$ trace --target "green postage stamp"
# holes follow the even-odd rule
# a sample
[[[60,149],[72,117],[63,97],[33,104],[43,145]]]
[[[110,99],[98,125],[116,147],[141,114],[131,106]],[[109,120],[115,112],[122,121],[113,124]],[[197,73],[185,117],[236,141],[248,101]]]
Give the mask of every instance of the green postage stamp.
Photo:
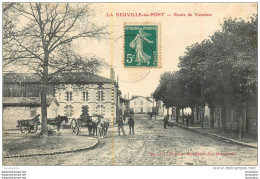
[[[132,25],[126,25],[125,23],[124,30],[124,66],[127,67],[159,67],[160,63],[159,64],[160,54],[160,48],[159,29],[159,25],[146,24]]]

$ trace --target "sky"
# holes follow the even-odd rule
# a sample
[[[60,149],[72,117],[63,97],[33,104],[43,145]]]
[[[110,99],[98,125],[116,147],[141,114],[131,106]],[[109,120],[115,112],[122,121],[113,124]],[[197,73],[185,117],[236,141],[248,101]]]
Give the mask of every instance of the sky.
[[[91,20],[97,25],[105,25],[109,34],[109,38],[101,40],[95,40],[83,39],[76,41],[78,52],[83,55],[93,54],[104,59],[109,64],[114,68],[116,76],[118,76],[119,88],[122,92],[122,97],[135,95],[147,97],[151,95],[155,90],[159,83],[160,75],[167,71],[177,71],[178,67],[179,57],[184,55],[187,47],[197,42],[199,43],[221,29],[221,25],[225,18],[241,18],[247,21],[252,15],[257,13],[257,3],[104,3],[94,4],[91,5],[95,12],[95,16]],[[124,23],[135,23],[142,24],[146,23],[159,25],[160,29],[159,35],[160,43],[160,58],[159,63],[161,64],[159,68],[125,68],[123,63],[124,59]],[[116,16],[116,13],[131,13],[154,14],[153,16],[145,17],[136,17]],[[99,75],[110,78],[110,68],[101,71]],[[211,16],[196,16],[195,13],[206,14],[211,14]],[[185,17],[180,15],[185,13]],[[111,12],[114,17],[111,17]],[[193,16],[188,16],[189,13]]]
[[[130,97],[133,95],[150,96],[155,90],[159,83],[160,77],[161,74],[167,71],[174,71],[178,70],[179,57],[184,55],[186,47],[198,42],[199,43],[221,29],[221,25],[225,18],[241,18],[247,21],[252,15],[257,13],[257,4],[241,3],[154,3],[146,4],[140,3],[136,4],[132,3],[107,3],[105,4],[95,4],[93,6],[96,10],[96,15],[93,20],[99,24],[104,24],[109,26],[110,35],[110,39],[99,41],[92,41],[85,44],[82,40],[82,48],[87,50],[83,53],[93,53],[103,58],[114,67],[115,72],[119,79],[119,87],[122,92],[123,97],[129,93]],[[137,23],[141,24],[146,22],[159,24],[161,28],[159,34],[161,50],[160,68],[125,68],[123,63],[124,57],[124,30],[123,32],[124,23]],[[116,13],[157,13],[157,15],[164,13],[164,16],[140,17],[116,17]],[[109,69],[101,71],[100,76],[109,77]],[[196,16],[195,13],[207,14],[211,14],[211,16]],[[174,16],[175,13],[180,14],[185,14],[186,16]],[[113,17],[107,17],[112,13],[113,13]],[[187,16],[189,13],[193,16]],[[172,16],[167,16],[168,13]]]

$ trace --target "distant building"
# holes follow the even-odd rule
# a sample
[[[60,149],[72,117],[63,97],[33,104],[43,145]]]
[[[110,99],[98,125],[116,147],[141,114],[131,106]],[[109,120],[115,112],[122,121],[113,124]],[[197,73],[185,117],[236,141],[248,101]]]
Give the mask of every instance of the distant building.
[[[145,113],[152,112],[152,108],[155,106],[153,106],[154,101],[153,98],[150,97],[136,96],[131,99],[130,99],[129,103],[130,109],[131,109],[135,112],[133,113]]]
[[[164,114],[164,109],[163,102],[159,100],[157,101],[156,102],[156,115],[163,116]]]
[[[125,99],[121,97],[119,99],[119,115],[122,116],[130,114],[129,113],[129,100]]]
[[[53,77],[49,82],[47,94],[57,102],[58,109],[54,112],[48,111],[48,117],[51,117],[59,115],[64,115],[70,118],[78,118],[81,114],[88,115],[98,114],[110,119],[112,116],[116,117],[117,111],[118,96],[119,90],[116,81],[93,74],[89,73],[60,73],[53,76]],[[3,96],[4,118],[9,118],[8,113],[13,110],[15,116],[17,111],[15,109],[25,104],[24,101],[28,101],[28,107],[33,108],[36,100],[39,108],[40,103],[40,94],[41,88],[40,77],[34,73],[3,73]],[[16,119],[25,119],[31,116],[34,112],[29,115],[19,114]],[[41,114],[40,110],[36,109],[36,113]],[[11,104],[10,101],[14,101]]]

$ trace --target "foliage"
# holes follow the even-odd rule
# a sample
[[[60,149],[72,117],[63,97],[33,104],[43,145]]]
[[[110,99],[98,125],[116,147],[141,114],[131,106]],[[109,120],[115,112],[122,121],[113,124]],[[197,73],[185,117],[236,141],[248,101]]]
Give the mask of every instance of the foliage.
[[[92,4],[76,3],[18,3],[12,5],[7,3],[5,3],[4,9],[5,11],[3,19],[4,27],[3,34],[4,38],[3,49],[3,65],[6,69],[9,66],[27,68],[36,72],[41,78],[42,126],[42,131],[45,136],[47,133],[47,117],[46,94],[48,81],[55,73],[77,71],[94,72],[98,71],[103,63],[100,59],[95,56],[81,57],[80,55],[76,54],[73,48],[73,41],[80,38],[95,39],[100,39],[107,35],[106,27],[97,25],[91,22],[91,19],[94,15],[94,11],[90,6]]]
[[[237,105],[252,100],[256,102],[257,96],[257,16],[255,15],[247,22],[241,19],[226,19],[222,26],[222,31],[215,32],[209,39],[205,40],[200,43],[196,43],[186,48],[185,56],[180,57],[179,66],[180,70],[176,72],[167,72],[161,75],[160,83],[159,85],[153,94],[156,100],[162,100],[166,107],[176,106],[177,108],[194,107],[203,107],[207,104],[211,107],[219,106],[224,108],[228,105]]]

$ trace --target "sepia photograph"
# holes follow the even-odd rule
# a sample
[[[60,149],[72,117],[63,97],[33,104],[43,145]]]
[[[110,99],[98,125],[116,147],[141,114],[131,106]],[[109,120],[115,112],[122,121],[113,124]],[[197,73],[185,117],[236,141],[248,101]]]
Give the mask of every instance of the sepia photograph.
[[[125,166],[126,170],[131,166],[166,166],[178,167],[185,171],[197,166],[204,167],[211,166],[212,171],[239,170],[241,178],[258,178],[258,6],[258,2],[246,3],[120,3],[113,2],[105,3],[77,2],[2,2],[2,152],[2,179],[9,179],[29,179],[30,169],[23,170],[19,167],[69,166]],[[12,165],[19,168],[11,170]]]

